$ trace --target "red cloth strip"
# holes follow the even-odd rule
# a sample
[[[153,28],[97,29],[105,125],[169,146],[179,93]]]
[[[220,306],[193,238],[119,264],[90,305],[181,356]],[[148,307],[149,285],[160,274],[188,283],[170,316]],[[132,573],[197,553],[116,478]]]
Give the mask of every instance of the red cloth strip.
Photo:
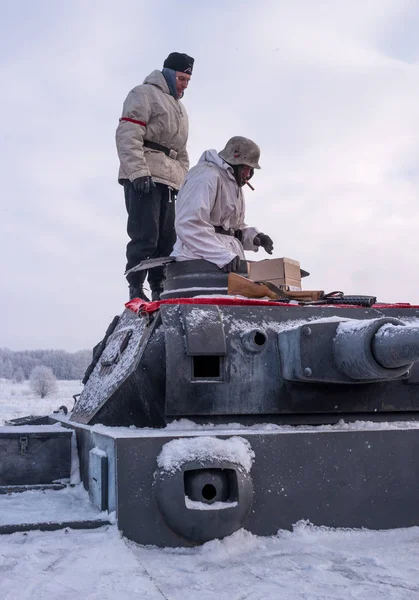
[[[142,126],[146,127],[147,123],[142,121],[137,120],[125,117],[123,117],[118,120],[120,121],[126,121],[141,125]]]
[[[152,313],[159,310],[161,304],[183,304],[208,305],[212,304],[219,305],[248,306],[267,306],[271,307],[275,306],[290,307],[301,307],[297,304],[290,304],[272,301],[260,300],[229,298],[174,298],[160,301],[148,302],[138,298],[133,299],[126,303],[125,307],[136,313],[142,312],[145,313]],[[387,304],[379,304],[377,303],[370,308],[419,308],[419,305],[412,305],[407,303]],[[357,309],[366,307],[350,305],[328,305],[314,305],[309,308],[329,308],[333,309],[338,308],[352,308]]]
[[[136,313],[141,312],[151,313],[157,311],[162,304],[196,304],[235,305],[250,305],[273,306],[289,306],[288,304],[262,300],[248,300],[232,298],[215,298],[175,298],[152,302],[146,302],[140,298],[135,298],[126,303],[125,306]]]

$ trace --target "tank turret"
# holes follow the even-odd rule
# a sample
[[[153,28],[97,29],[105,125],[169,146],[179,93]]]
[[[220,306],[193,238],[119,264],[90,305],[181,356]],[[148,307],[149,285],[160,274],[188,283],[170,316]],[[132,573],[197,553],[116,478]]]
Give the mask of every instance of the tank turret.
[[[403,319],[417,317],[415,308],[378,305],[368,308],[357,306],[299,305],[232,298],[225,296],[177,298],[189,289],[190,297],[205,290],[227,289],[227,276],[208,264],[198,273],[187,263],[169,265],[168,287],[171,297],[159,303],[144,304],[133,300],[119,319],[113,322],[95,355],[84,390],[75,407],[71,419],[80,423],[119,426],[162,427],[174,419],[188,418],[197,422],[238,422],[247,425],[269,420],[274,423],[333,423],[342,418],[356,419],[361,416],[373,419],[416,417],[419,412],[419,399],[416,392],[419,354],[419,328]]]

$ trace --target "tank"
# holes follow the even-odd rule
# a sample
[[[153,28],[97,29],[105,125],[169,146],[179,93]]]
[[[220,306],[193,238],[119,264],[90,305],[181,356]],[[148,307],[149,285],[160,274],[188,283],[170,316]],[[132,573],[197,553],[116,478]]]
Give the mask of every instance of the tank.
[[[227,275],[203,260],[168,264],[163,301],[152,304],[133,299],[112,323],[96,351],[85,380],[85,386],[68,423],[95,432],[95,444],[104,451],[103,437],[112,436],[116,478],[115,507],[123,534],[141,543],[174,546],[200,543],[229,534],[243,526],[258,535],[272,535],[302,519],[332,527],[392,528],[419,524],[417,480],[419,473],[419,433],[415,423],[419,415],[419,307],[378,303],[370,298],[342,298],[339,304],[282,302],[227,297]]]
[[[289,529],[302,518],[320,526],[383,529],[419,525],[419,421],[419,306],[377,303],[373,297],[347,297],[310,303],[258,300],[227,296],[228,276],[204,260],[168,264],[165,288],[161,302],[128,301],[122,314],[115,317],[97,346],[84,380],[85,386],[70,415],[54,418],[76,432],[82,480],[94,504],[102,510],[115,513],[121,533],[138,543],[162,546],[191,546],[231,534],[242,527],[257,535],[274,535],[280,529]]]

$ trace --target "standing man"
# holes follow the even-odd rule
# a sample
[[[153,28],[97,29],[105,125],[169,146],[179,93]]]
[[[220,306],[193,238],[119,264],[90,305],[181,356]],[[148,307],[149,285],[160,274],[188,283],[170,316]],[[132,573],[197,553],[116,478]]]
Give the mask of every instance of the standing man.
[[[116,143],[120,162],[119,181],[124,187],[125,201],[128,214],[127,232],[130,239],[126,252],[127,260],[126,271],[145,259],[167,256],[171,253],[176,238],[174,226],[176,196],[189,168],[189,160],[186,148],[188,136],[188,117],[181,100],[191,78],[194,59],[185,54],[175,52],[170,54],[164,62],[163,69],[153,71],[142,84],[130,91],[124,103],[122,114],[116,133]],[[143,291],[146,271],[139,271],[127,275],[130,299],[136,297],[148,300]],[[153,300],[158,300],[163,287],[163,267],[155,267],[148,272],[148,280]]]
[[[245,259],[244,250],[258,251],[258,247],[263,247],[267,253],[272,254],[273,242],[269,236],[245,224],[245,203],[242,188],[252,177],[255,169],[259,169],[260,149],[254,142],[244,137],[237,136],[230,139],[223,150],[218,153],[214,150],[208,150],[203,153],[197,165],[190,170],[180,191],[177,202],[176,227],[177,238],[172,254],[178,261],[197,259],[203,259],[213,263],[226,272],[238,270],[240,259]]]

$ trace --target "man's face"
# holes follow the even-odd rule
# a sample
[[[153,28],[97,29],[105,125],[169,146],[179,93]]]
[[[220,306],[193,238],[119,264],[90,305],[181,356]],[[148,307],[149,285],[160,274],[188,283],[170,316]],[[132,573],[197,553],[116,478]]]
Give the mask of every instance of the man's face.
[[[247,182],[252,176],[253,174],[253,170],[250,166],[246,165],[240,165],[238,171],[238,184],[240,187],[244,186]]]
[[[191,77],[190,75],[182,72],[176,72],[176,89],[179,99],[183,96],[184,92],[188,86],[189,80],[190,82]]]

